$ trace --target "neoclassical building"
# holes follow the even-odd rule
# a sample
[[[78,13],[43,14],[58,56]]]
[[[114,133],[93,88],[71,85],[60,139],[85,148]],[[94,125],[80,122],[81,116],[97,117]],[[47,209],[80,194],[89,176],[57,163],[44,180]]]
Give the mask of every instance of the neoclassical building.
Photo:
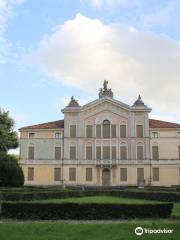
[[[65,119],[21,128],[20,131],[20,164],[23,169],[25,177],[25,185],[69,185],[114,186],[150,185],[155,186],[168,186],[180,184],[180,124],[173,123],[151,119],[149,119],[150,108],[145,105],[140,97],[130,106],[113,98],[113,93],[107,86],[108,81],[104,81],[103,86],[100,90],[98,99],[82,106],[72,96],[68,105],[62,111]]]

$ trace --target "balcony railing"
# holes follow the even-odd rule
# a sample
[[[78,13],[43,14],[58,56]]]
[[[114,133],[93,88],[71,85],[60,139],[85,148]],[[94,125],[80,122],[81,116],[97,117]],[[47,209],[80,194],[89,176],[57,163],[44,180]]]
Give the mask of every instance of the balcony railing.
[[[168,159],[152,160],[150,161],[149,159],[143,160],[130,159],[126,160],[122,160],[116,159],[112,160],[96,160],[87,160],[83,159],[79,160],[71,160],[63,159],[65,160],[46,159],[36,159],[34,160],[22,159],[18,162],[21,164],[62,164],[67,165],[72,164],[89,165],[87,164],[102,165],[115,165],[119,164],[124,165],[142,165],[140,164],[147,165],[151,165],[149,164],[156,165],[161,165],[165,164],[170,165],[180,165],[180,160],[178,159]]]

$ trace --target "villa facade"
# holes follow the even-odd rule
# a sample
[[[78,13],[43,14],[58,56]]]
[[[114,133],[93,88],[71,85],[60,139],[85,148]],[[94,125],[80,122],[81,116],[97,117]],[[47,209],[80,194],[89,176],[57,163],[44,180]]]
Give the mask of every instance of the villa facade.
[[[150,108],[145,105],[139,96],[132,106],[123,103],[113,98],[113,93],[107,86],[107,81],[104,81],[103,87],[99,92],[99,99],[82,106],[72,97],[68,105],[62,111],[65,119],[61,120],[20,128],[20,161],[25,177],[25,185],[78,185],[101,186],[125,186],[142,185],[163,186],[180,185],[180,124],[173,123],[151,119],[149,119]]]

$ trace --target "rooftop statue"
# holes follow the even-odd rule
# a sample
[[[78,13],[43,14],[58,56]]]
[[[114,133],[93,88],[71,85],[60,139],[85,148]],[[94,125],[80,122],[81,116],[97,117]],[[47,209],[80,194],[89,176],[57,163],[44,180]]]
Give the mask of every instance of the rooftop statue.
[[[113,98],[113,94],[112,90],[107,88],[108,81],[106,80],[104,80],[103,84],[103,88],[100,88],[99,91],[99,98],[108,97]]]

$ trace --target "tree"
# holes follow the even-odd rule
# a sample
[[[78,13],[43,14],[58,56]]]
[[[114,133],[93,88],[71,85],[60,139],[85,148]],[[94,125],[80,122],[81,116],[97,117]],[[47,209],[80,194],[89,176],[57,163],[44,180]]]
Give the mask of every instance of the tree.
[[[23,172],[21,168],[18,163],[17,158],[16,156],[8,154],[8,150],[13,148],[17,148],[18,146],[18,138],[17,134],[14,130],[14,121],[13,119],[9,117],[9,112],[3,111],[5,110],[0,109],[0,186],[9,187],[15,187],[22,186],[24,183],[24,177]]]
[[[17,148],[18,146],[18,138],[17,134],[14,130],[14,121],[13,119],[9,117],[9,112],[2,109],[0,109],[0,152],[5,152],[6,154],[9,149]]]

